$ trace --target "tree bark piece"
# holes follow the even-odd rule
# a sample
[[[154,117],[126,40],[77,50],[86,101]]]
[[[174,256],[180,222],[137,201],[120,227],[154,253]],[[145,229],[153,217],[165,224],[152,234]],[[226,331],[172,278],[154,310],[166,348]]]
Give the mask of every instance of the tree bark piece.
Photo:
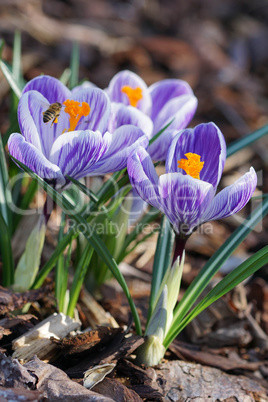
[[[77,383],[69,379],[69,377],[61,370],[49,364],[43,362],[36,357],[34,357],[31,361],[27,362],[24,367],[38,377],[37,390],[42,391],[47,400],[55,402],[64,402],[68,401],[77,402],[112,402],[113,400],[89,390]]]
[[[0,353],[0,387],[12,388],[21,389],[35,389],[36,384],[37,380],[35,376],[31,375],[24,366],[23,366],[17,361],[5,356],[3,353]]]
[[[61,313],[56,313],[41,322],[22,336],[13,341],[12,346],[14,352],[12,357],[15,358],[20,359],[24,362],[29,361],[35,354],[41,359],[45,361],[51,361],[57,357],[56,351],[59,347],[55,343],[50,340],[50,337],[60,339],[66,336],[71,332],[79,328],[80,323]]]
[[[25,389],[18,389],[0,387],[0,398],[1,402],[31,402],[44,401],[44,398],[42,393],[37,391],[32,391]]]
[[[256,382],[248,378],[241,376],[228,375],[217,369],[196,364],[186,363],[182,361],[172,361],[167,363],[161,364],[155,368],[157,375],[157,381],[163,389],[164,395],[163,401],[176,401],[181,402],[188,401],[206,401],[208,400],[212,402],[229,400],[228,401],[244,402],[267,401],[267,390]]]

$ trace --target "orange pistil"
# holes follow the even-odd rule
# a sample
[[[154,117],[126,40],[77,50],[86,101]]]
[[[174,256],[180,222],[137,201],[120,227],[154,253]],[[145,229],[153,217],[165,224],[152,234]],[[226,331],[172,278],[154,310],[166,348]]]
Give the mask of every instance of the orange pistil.
[[[184,170],[189,175],[194,178],[199,179],[200,179],[199,173],[200,173],[203,167],[204,163],[205,162],[200,162],[200,158],[202,157],[197,154],[193,153],[188,153],[184,155],[189,159],[182,159],[178,161],[178,167]]]
[[[88,103],[84,102],[80,105],[80,102],[72,100],[67,99],[63,104],[65,107],[64,109],[65,113],[69,114],[70,118],[69,116],[70,127],[68,131],[69,132],[74,131],[80,119],[84,116],[88,116],[90,112],[90,107]]]
[[[140,87],[134,88],[133,88],[129,86],[124,86],[121,88],[121,92],[125,93],[127,96],[129,100],[130,105],[134,107],[137,107],[138,102],[143,98],[142,94],[142,90]]]

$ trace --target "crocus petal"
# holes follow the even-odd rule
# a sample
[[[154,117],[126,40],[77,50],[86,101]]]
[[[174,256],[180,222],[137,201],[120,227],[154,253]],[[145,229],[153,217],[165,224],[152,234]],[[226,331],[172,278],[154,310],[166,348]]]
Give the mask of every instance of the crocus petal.
[[[9,138],[8,143],[8,147],[10,154],[23,163],[33,171],[39,176],[44,179],[49,180],[55,180],[57,187],[61,187],[65,184],[65,180],[59,167],[47,160],[40,150],[35,147],[31,144],[26,141],[22,135],[17,133],[13,133]]]
[[[77,130],[79,131],[69,132],[64,134],[57,139],[53,145],[51,151],[50,160],[61,168],[62,173],[77,179],[87,175],[92,167],[102,156],[106,151],[109,144],[106,139],[104,139],[99,131],[95,132],[89,130],[83,131]]]
[[[23,90],[23,94],[31,90],[35,90],[41,93],[47,100],[51,104],[57,102],[63,103],[67,99],[69,99],[71,95],[71,91],[63,84],[55,78],[47,75],[43,75],[35,78],[29,81],[26,85]]]
[[[21,131],[26,140],[37,148],[42,151],[46,158],[49,158],[50,151],[53,143],[58,136],[67,128],[69,127],[68,115],[61,110],[57,123],[52,124],[52,122],[44,123],[43,120],[43,113],[49,108],[49,102],[42,94],[34,90],[24,93],[19,101],[18,110],[18,119]]]
[[[87,102],[90,107],[90,112],[88,116],[82,117],[77,126],[77,130],[85,130],[100,131],[102,134],[106,131],[111,109],[110,101],[106,93],[102,90],[98,88],[88,88],[75,92],[73,95],[73,99],[80,102]]]
[[[121,91],[124,86],[129,86],[134,89],[138,87],[142,89],[142,99],[137,103],[137,108],[143,111],[144,113],[149,114],[151,109],[151,98],[147,86],[143,80],[136,74],[130,71],[126,70],[118,73],[114,76],[110,82],[108,87],[106,90],[112,102],[117,102],[122,103],[126,105],[130,105],[129,100],[126,94]]]
[[[153,128],[153,124],[150,118],[141,111],[134,107],[130,106],[126,106],[120,103],[113,102],[112,105],[111,113],[109,121],[108,130],[109,132],[113,133],[117,127],[118,128],[124,125],[133,125],[140,128],[149,139],[151,137]]]
[[[169,129],[174,129],[179,130],[185,128],[189,123],[192,119],[196,110],[197,106],[197,98],[192,95],[183,95],[180,97],[174,98],[167,102],[161,110],[156,118],[154,122],[154,134],[158,132],[170,122],[171,122]]]
[[[200,179],[212,184],[215,190],[221,177],[226,157],[226,146],[224,138],[218,127],[213,123],[208,123],[206,124],[200,124],[193,129],[187,129],[180,131],[171,143],[168,152],[166,162],[166,172],[176,172],[180,171],[181,173],[186,174],[183,170],[178,168],[178,160],[185,158],[185,154],[189,152],[197,154],[201,156],[201,161],[205,163],[200,173]]]
[[[94,174],[104,174],[109,173],[120,170],[126,167],[128,158],[131,153],[139,146],[146,147],[148,146],[148,139],[140,129],[136,127],[129,125],[118,127],[112,135],[108,132],[103,136],[106,137],[107,135],[111,136],[111,142],[109,147],[106,153],[102,159],[94,166]]]
[[[139,147],[133,154],[129,156],[127,164],[129,178],[132,185],[134,189],[144,201],[157,208],[160,209],[160,198],[158,188],[158,177],[157,175],[151,159],[149,155],[143,147]]]
[[[257,176],[255,171],[253,167],[251,167],[249,172],[245,174],[234,183],[224,189],[218,193],[209,206],[206,212],[202,218],[203,222],[227,217],[236,213],[240,211],[247,203],[255,190],[257,183]]]
[[[87,89],[96,88],[97,86],[93,83],[89,81],[85,81],[80,85],[78,85],[71,90],[71,93],[74,94],[82,90]]]
[[[133,188],[132,190],[128,195],[127,197],[131,199],[131,206],[129,212],[128,227],[135,226],[137,222],[145,212],[146,210],[148,213],[148,205],[137,193]]]
[[[148,151],[153,161],[162,161],[166,160],[167,152],[172,141],[174,137],[178,134],[177,130],[170,129],[166,129],[148,148]]]
[[[173,225],[176,232],[185,235],[189,235],[195,226],[197,226],[204,212],[207,208],[212,199],[214,194],[214,190],[211,184],[198,179],[194,179],[189,176],[185,176],[180,173],[168,173],[159,177],[159,191],[161,199],[161,209],[167,216]]]
[[[151,96],[152,102],[152,106],[151,117],[154,122],[161,110],[167,102],[173,98],[182,96],[183,95],[193,95],[193,92],[190,86],[186,81],[175,79],[166,79],[155,83],[149,87],[149,92]]]

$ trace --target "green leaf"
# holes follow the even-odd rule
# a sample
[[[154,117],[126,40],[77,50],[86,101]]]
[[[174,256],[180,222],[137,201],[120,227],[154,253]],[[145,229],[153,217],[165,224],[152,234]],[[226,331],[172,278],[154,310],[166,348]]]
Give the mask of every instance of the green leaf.
[[[165,126],[157,133],[151,138],[149,142],[149,146],[156,140],[157,140],[160,135],[172,124],[175,118],[174,118]]]
[[[0,247],[2,259],[2,265],[3,285],[4,287],[8,287],[12,285],[14,281],[14,268],[13,255],[11,246],[11,242],[10,233],[6,223],[1,213],[0,214]]]
[[[71,60],[70,67],[71,71],[70,80],[70,89],[73,89],[78,84],[79,70],[79,54],[80,52],[79,45],[78,43],[74,43],[72,49]]]
[[[80,258],[79,263],[76,269],[71,288],[68,308],[67,311],[67,315],[73,317],[74,311],[80,292],[82,286],[85,278],[90,261],[91,260],[94,249],[92,248],[90,244],[87,244]]]
[[[18,264],[15,271],[15,277],[13,286],[15,291],[25,291],[29,289],[33,283],[38,272],[43,248],[45,239],[46,225],[46,221],[44,216],[40,215],[39,219],[36,225],[27,240],[25,249],[22,255],[19,260]]]
[[[73,208],[72,204],[69,203],[64,196],[56,191],[41,178],[38,176],[22,163],[13,157],[12,157],[17,164],[35,180],[39,183],[39,184],[56,203],[73,217],[75,221],[83,227],[83,234],[87,240],[91,245],[97,252],[101,257],[107,265],[122,288],[128,300],[135,324],[137,333],[140,334],[142,333],[141,329],[140,320],[135,306],[124,278],[119,269],[117,264],[110,254],[108,250],[101,240],[97,234],[92,232],[87,222],[81,215],[75,214],[72,212]]]
[[[65,259],[63,254],[60,254],[58,258],[56,266],[55,285],[55,291],[56,299],[58,302],[58,310],[65,313],[63,310],[65,298],[65,294],[67,289],[67,283],[68,273],[66,273],[65,266]],[[64,212],[62,212],[60,226],[58,234],[58,241],[59,243],[62,239],[64,235],[64,230],[66,222],[66,217]]]
[[[74,237],[78,235],[77,233],[76,235],[74,230],[69,230],[69,231],[62,239],[48,260],[43,267],[39,272],[36,277],[34,282],[31,287],[33,289],[37,289],[41,286],[51,270],[53,269],[61,255],[68,246],[72,241]]]
[[[71,75],[71,70],[70,68],[66,68],[63,72],[59,79],[63,84],[67,86],[68,81],[69,82]]]
[[[167,348],[175,337],[199,314],[206,308],[235,287],[266,264],[268,263],[268,246],[267,246],[260,250],[254,255],[245,261],[236,268],[223,279],[202,299],[184,319],[175,321],[174,322],[170,330],[169,335],[166,339],[164,343],[165,347]]]
[[[237,228],[229,238],[208,261],[187,289],[180,302],[177,306],[174,311],[173,327],[183,319],[212,278],[218,271],[223,264],[230,256],[237,247],[263,218],[268,212],[268,198],[260,204],[244,222],[244,223]],[[165,340],[165,346],[170,344],[170,343],[174,338],[174,333],[169,332]]]
[[[268,134],[268,125],[266,125],[261,128],[251,133],[246,136],[231,143],[227,148],[227,158],[244,148],[250,145],[264,136]]]
[[[80,191],[81,191],[91,199],[96,206],[98,209],[98,207],[100,204],[99,198],[97,197],[95,193],[80,182],[75,179],[74,179],[67,175],[66,177],[76,186],[78,187]],[[101,205],[100,208],[103,213],[109,218],[109,216],[107,208],[103,205]]]
[[[16,31],[14,37],[13,51],[12,70],[15,79],[19,84],[20,87],[21,73],[21,35],[19,31]]]
[[[139,234],[141,234],[143,229],[144,229],[144,226],[153,221],[159,216],[160,212],[160,211],[155,208],[151,207],[150,212],[151,213],[146,214],[136,225],[134,229],[127,235],[123,245],[122,250],[119,256],[118,257],[118,261],[120,262],[131,252],[135,249],[138,244],[142,242],[147,238],[157,231],[157,230],[153,231],[147,235],[140,241],[136,240]],[[135,241],[137,242],[131,248],[127,248]]]
[[[151,291],[150,296],[148,316],[147,320],[149,320],[156,301],[157,296],[163,279],[167,270],[171,263],[171,256],[173,247],[174,239],[174,233],[166,216],[162,215],[161,228],[158,238],[154,260],[152,278]]]
[[[1,60],[0,62],[0,66],[4,75],[13,91],[19,100],[20,96],[21,98],[22,89],[19,82],[18,81],[14,75],[11,69],[5,61]]]
[[[0,42],[0,59],[2,59],[2,53],[5,43],[5,42],[1,37]]]
[[[5,221],[6,223],[8,232],[10,233],[12,232],[11,217],[11,213],[9,207],[9,205],[12,203],[12,199],[8,184],[9,180],[5,154],[2,142],[2,140],[0,137],[0,213]]]
[[[148,336],[152,335],[156,336],[163,342],[166,327],[167,319],[167,311],[168,293],[168,289],[166,285],[165,285],[162,290],[161,294],[160,294],[155,307],[152,312],[152,314],[148,322],[147,329],[146,327],[145,335]]]

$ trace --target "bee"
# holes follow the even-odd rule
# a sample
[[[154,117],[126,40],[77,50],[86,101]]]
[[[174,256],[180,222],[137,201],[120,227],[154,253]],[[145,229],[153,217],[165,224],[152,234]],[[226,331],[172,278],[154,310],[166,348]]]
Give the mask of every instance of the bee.
[[[57,123],[57,120],[59,116],[63,105],[61,103],[57,102],[50,104],[47,110],[43,112],[43,122],[46,123],[50,122],[52,119],[51,128],[54,123]]]

